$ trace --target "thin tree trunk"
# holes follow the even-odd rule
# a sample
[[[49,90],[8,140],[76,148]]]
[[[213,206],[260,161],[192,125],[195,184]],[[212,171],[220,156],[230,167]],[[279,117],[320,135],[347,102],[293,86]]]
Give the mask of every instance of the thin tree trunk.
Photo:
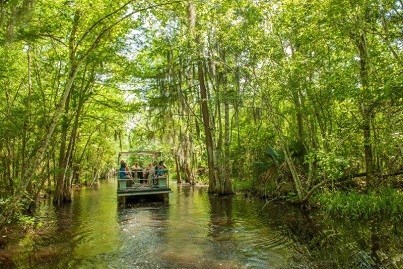
[[[230,111],[228,102],[227,100],[224,104],[224,158],[224,165],[225,163],[224,172],[224,188],[222,192],[224,194],[229,194],[233,193],[231,178],[231,173],[232,169],[230,159],[230,121],[229,117]]]
[[[181,183],[182,182],[180,170],[180,166],[179,157],[177,153],[174,155],[175,161],[176,173],[177,179],[177,183]]]
[[[299,202],[302,202],[304,198],[304,194],[305,192],[303,188],[302,183],[300,179],[300,177],[291,157],[288,149],[285,144],[284,146],[283,144],[283,150],[287,164],[291,172],[295,187],[296,187]]]
[[[28,69],[27,71],[28,75],[28,96],[26,106],[26,116],[24,119],[22,139],[22,145],[21,164],[21,171],[22,171],[27,168],[26,167],[26,156],[27,158],[26,150],[28,139],[28,132],[30,116],[31,102],[32,81],[31,76],[31,59],[30,46],[28,43],[27,56],[27,61],[28,61],[27,65]]]
[[[64,114],[61,126],[61,136],[59,154],[58,169],[56,182],[55,189],[54,204],[60,205],[64,199],[63,198],[65,175],[64,171],[66,166],[67,154],[66,150],[67,138],[67,133],[69,125],[69,121],[68,117],[69,111],[69,106],[71,94],[67,98],[65,107]]]

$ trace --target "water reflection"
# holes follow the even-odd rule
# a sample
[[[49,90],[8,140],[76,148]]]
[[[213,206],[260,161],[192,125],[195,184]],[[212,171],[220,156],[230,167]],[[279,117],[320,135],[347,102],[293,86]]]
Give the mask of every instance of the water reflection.
[[[304,257],[314,261],[313,263],[322,267],[335,268],[403,268],[403,247],[402,234],[394,234],[390,231],[399,226],[401,231],[402,225],[388,221],[379,220],[373,221],[328,220],[327,222],[323,222],[323,228],[320,234],[310,241],[306,243],[307,250]]]
[[[206,255],[220,262],[219,264],[231,265],[231,267],[239,267],[242,265],[238,260],[237,249],[239,248],[236,236],[237,231],[234,227],[234,223],[232,211],[233,209],[233,197],[231,196],[225,197],[211,196],[209,197],[210,207],[210,218],[208,234],[209,244],[210,245]]]
[[[207,188],[189,186],[179,186],[171,193],[168,203],[154,202],[142,202],[119,208],[116,199],[116,182],[103,182],[98,189],[84,189],[75,193],[73,204],[56,208],[48,201],[44,202],[37,211],[38,223],[36,229],[28,232],[16,231],[1,237],[0,258],[0,268],[285,268],[403,268],[403,245],[402,224],[374,219],[369,222],[329,219],[324,216],[313,213],[308,214],[290,205],[278,203],[266,203],[258,199],[246,199],[239,195],[224,197],[207,195]]]

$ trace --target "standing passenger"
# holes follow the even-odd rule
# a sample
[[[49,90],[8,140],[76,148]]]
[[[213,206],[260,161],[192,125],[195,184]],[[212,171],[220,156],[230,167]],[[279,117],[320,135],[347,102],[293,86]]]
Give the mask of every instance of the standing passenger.
[[[166,166],[164,165],[164,161],[160,161],[157,167],[157,168],[156,172],[157,176],[161,176],[166,173]]]
[[[150,175],[151,176],[153,185],[157,185],[157,170],[158,168],[157,163],[158,162],[154,161],[149,171]]]
[[[137,162],[133,164],[131,168],[131,170],[132,178],[138,179],[136,178],[142,178],[138,176],[138,171],[141,169]]]
[[[125,161],[123,160],[120,161],[119,178],[122,179],[129,179],[131,178],[130,173],[130,172]]]

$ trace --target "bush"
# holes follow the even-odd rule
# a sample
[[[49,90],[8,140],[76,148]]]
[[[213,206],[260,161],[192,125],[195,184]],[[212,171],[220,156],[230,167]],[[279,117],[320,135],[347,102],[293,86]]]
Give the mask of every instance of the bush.
[[[316,195],[314,199],[317,204],[319,204],[321,210],[333,216],[346,217],[357,219],[361,218],[368,219],[376,217],[388,217],[394,219],[403,219],[403,193],[393,189],[385,189],[376,192],[374,191],[367,193],[345,192],[338,191],[336,192],[327,192]]]
[[[233,183],[233,187],[235,191],[244,192],[252,190],[253,184],[252,180],[234,180]]]

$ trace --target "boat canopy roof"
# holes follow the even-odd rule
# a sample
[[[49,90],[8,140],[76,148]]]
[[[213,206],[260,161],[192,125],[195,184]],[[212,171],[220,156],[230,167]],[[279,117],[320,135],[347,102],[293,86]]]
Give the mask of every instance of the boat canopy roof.
[[[161,156],[161,151],[142,150],[141,150],[137,151],[131,151],[121,152],[119,153],[119,157],[131,156],[132,155],[148,156],[152,156],[157,157]]]
[[[132,156],[145,157],[150,158],[154,161],[162,155],[161,151],[143,150],[139,150],[137,151],[131,151],[119,152],[118,157],[118,163],[119,163],[121,159],[126,159]]]

